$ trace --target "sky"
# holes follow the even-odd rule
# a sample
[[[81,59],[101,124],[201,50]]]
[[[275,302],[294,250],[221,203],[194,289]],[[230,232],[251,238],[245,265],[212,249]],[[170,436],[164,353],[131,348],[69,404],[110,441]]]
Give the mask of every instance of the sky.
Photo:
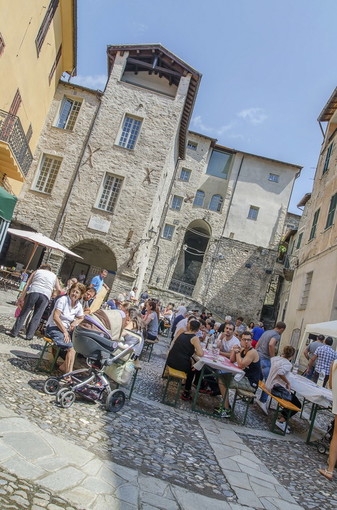
[[[317,119],[337,84],[336,62],[337,42],[335,23],[337,12],[337,0],[82,0],[78,0],[78,56],[77,77],[71,81],[91,88],[103,90],[107,79],[106,46],[115,44],[160,43],[203,74],[189,129],[217,138],[219,144],[239,150],[303,166],[301,174],[295,184],[289,211],[301,214],[296,205],[305,193],[311,191],[314,174],[323,138]]]

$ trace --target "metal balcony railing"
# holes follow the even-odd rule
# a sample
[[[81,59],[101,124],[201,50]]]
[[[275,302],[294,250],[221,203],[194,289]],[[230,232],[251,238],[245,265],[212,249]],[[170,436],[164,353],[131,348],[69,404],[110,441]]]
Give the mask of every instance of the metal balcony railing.
[[[23,174],[26,176],[28,172],[33,157],[19,118],[5,111],[0,110],[0,141],[8,143],[18,163]]]
[[[194,285],[189,284],[185,282],[176,279],[172,279],[170,284],[169,286],[169,290],[183,294],[187,296],[192,296],[194,289]]]

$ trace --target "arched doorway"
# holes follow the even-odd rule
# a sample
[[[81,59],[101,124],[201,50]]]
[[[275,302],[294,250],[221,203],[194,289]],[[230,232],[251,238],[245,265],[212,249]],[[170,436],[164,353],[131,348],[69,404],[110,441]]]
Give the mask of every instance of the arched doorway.
[[[195,220],[189,224],[186,230],[179,256],[169,288],[169,289],[186,295],[191,296],[198,279],[211,234],[210,226],[203,220]]]
[[[93,239],[82,241],[68,248],[71,250],[81,256],[83,260],[77,260],[70,256],[65,256],[60,272],[61,279],[65,282],[71,277],[78,277],[83,270],[86,278],[85,282],[89,283],[93,276],[100,273],[100,270],[104,268],[108,270],[108,275],[104,282],[111,288],[117,269],[117,263],[115,255],[110,248],[99,240]]]

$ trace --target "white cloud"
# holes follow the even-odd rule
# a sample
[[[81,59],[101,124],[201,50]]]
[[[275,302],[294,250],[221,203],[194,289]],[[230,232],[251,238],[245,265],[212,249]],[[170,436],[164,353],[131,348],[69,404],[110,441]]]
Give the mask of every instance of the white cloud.
[[[234,123],[228,123],[230,124],[220,126],[219,128],[215,128],[205,125],[200,115],[193,117],[191,123],[194,129],[210,135],[216,136],[220,136],[226,132],[230,131],[233,127]]]
[[[138,22],[133,22],[133,24],[132,24],[134,29],[138,34],[142,34],[146,32],[148,29],[149,28],[148,25]]]
[[[107,79],[106,75],[102,74],[98,74],[100,75],[79,75],[71,79],[72,82],[89,88],[102,90],[106,87],[105,86]]]
[[[253,124],[260,124],[264,122],[268,117],[265,112],[262,108],[254,107],[240,111],[237,115],[245,120],[247,120]]]

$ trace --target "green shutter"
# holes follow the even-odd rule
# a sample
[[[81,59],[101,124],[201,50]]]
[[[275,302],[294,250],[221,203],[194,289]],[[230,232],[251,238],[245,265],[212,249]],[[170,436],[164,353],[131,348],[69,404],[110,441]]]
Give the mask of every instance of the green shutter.
[[[334,221],[334,217],[337,203],[337,193],[331,197],[330,205],[327,220],[325,228],[327,229],[328,228],[332,225]]]
[[[323,169],[323,174],[326,173],[329,168],[329,163],[332,150],[333,146],[333,143],[331,143],[327,150],[325,161]]]

